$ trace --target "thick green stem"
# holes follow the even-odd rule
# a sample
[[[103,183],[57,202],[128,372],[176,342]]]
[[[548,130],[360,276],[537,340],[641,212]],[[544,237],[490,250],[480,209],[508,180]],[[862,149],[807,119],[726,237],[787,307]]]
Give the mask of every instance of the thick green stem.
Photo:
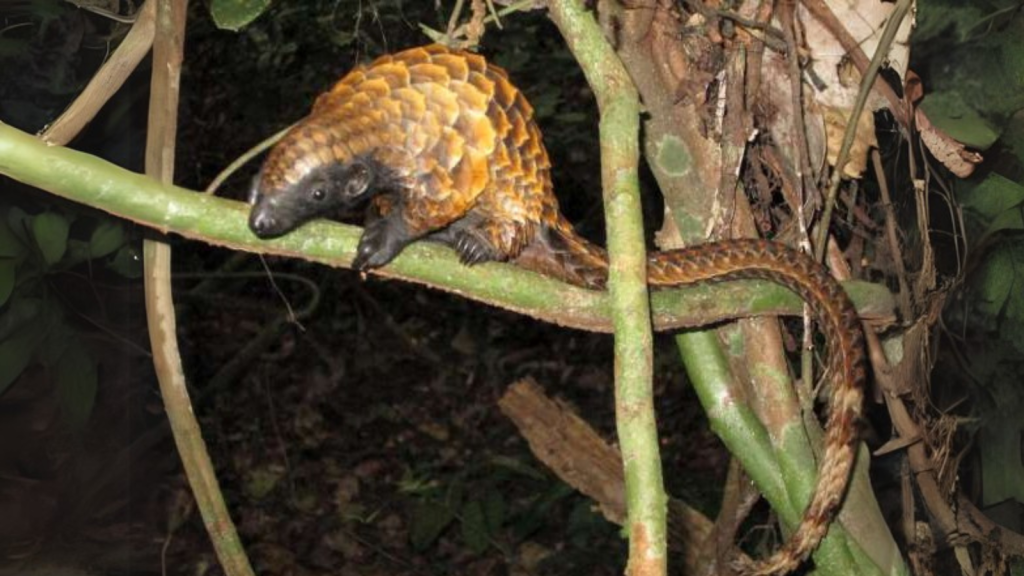
[[[653,397],[652,335],[646,278],[646,258],[637,171],[639,158],[639,97],[628,74],[594,18],[580,0],[557,0],[549,3],[550,13],[580,65],[596,97],[601,116],[600,125],[602,176],[610,262],[609,285],[612,317],[615,331],[616,422],[624,464],[630,540],[630,553],[627,575],[663,575],[667,572],[666,521],[667,498],[664,491]]]
[[[668,569],[666,535],[666,497],[654,415],[652,341],[647,286],[647,267],[637,170],[640,153],[640,99],[626,69],[605,38],[596,20],[580,0],[559,0],[550,3],[551,16],[581,67],[596,97],[600,112],[601,162],[605,218],[607,222],[609,269],[608,288],[611,299],[611,316],[615,329],[615,417],[626,473],[626,499],[629,512],[630,557],[627,575],[665,575]]]
[[[123,169],[98,158],[60,146],[50,146],[32,136],[0,122],[0,174],[157,230],[233,249],[301,258],[341,268],[351,263],[361,230],[357,227],[325,222],[312,223],[276,241],[260,241],[246,228],[247,205],[174,187]],[[557,324],[590,331],[612,332],[607,294],[583,290],[508,265],[492,264],[466,268],[451,250],[431,243],[416,243],[405,249],[393,264],[374,274],[417,282]],[[741,281],[707,286],[696,286],[655,293],[652,303],[656,328],[663,329],[702,325],[731,318],[777,314],[800,315],[800,300],[785,289],[766,282]],[[861,282],[846,284],[863,318],[886,318],[892,316],[893,299],[885,287]]]

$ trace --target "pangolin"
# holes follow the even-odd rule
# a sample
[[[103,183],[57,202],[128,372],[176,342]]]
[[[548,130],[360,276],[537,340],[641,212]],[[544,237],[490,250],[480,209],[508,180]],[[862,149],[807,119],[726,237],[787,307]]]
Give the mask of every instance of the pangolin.
[[[250,228],[262,239],[282,235],[315,218],[330,216],[341,208],[369,200],[370,208],[353,266],[361,271],[387,265],[407,244],[422,238],[443,242],[456,250],[465,264],[505,260],[589,289],[604,288],[609,265],[605,251],[579,236],[560,212],[550,176],[551,164],[530,104],[501,68],[472,53],[432,44],[384,56],[351,71],[315,102],[311,112],[274,146],[252,186]],[[829,346],[828,372],[832,379],[823,458],[815,492],[801,522],[785,545],[768,558],[741,567],[744,574],[784,574],[798,567],[821,541],[842,501],[854,461],[865,378],[862,332],[856,311],[842,288],[821,265],[805,254],[781,244],[764,240],[734,239],[650,254],[647,275],[651,286],[670,287],[709,281],[756,278],[773,281],[792,289],[810,305]]]

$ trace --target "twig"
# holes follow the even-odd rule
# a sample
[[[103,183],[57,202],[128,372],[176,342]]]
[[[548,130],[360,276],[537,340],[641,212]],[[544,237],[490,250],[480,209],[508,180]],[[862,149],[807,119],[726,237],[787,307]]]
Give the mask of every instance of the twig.
[[[842,143],[831,178],[815,249],[815,257],[819,262],[823,258],[831,217],[838,191],[842,181],[843,171],[859,125],[858,121],[863,111],[869,93],[878,75],[879,70],[886,57],[904,18],[913,4],[913,0],[898,0],[890,15],[879,42],[868,67],[864,72],[855,102],[850,112]]]
[[[847,53],[854,65],[864,78],[868,77],[871,66],[861,47],[860,42],[851,35],[823,0],[800,0],[804,7],[829,30]],[[885,81],[874,74],[869,75],[875,79],[870,85],[889,102],[890,109],[897,120],[903,126],[908,126],[908,119],[902,105],[902,101]],[[897,12],[901,9],[897,6],[890,15],[890,19],[897,16]],[[887,47],[883,52],[888,53]],[[880,42],[878,49],[882,47]],[[903,18],[901,14],[899,21]]]
[[[897,299],[902,317],[906,319],[911,318],[910,290],[906,279],[907,272],[903,258],[901,243],[896,228],[896,214],[889,191],[888,183],[882,163],[880,154],[877,149],[872,149],[871,156],[873,167],[879,187],[882,201],[882,207],[885,214],[885,226],[886,238],[889,245],[889,250],[896,268],[896,272],[899,288]],[[927,234],[927,230],[923,230],[924,234]]]
[[[75,6],[78,8],[121,23],[131,24],[135,23],[138,17],[138,13],[126,16],[100,7],[84,1],[76,0],[66,0],[64,1]]]
[[[217,190],[229,177],[252,159],[271,147],[287,134],[290,130],[296,126],[299,122],[296,122],[274,134],[260,142],[246,151],[217,174],[204,190],[204,194],[215,194]]]
[[[114,52],[93,76],[87,85],[62,114],[39,136],[45,141],[51,144],[64,145],[71,141],[121,87],[140,62],[149,52],[153,44],[155,29],[155,14],[156,0],[148,0],[136,14],[136,22]]]
[[[446,36],[449,38],[454,38],[455,27],[461,15],[465,0],[457,0],[450,16],[446,31]]]
[[[537,0],[521,0],[494,12],[483,20],[484,23],[498,22],[499,18],[522,10],[535,4]],[[465,24],[459,26],[449,33],[442,34],[431,28],[420,23],[420,29],[432,40],[437,42],[448,43],[452,39],[460,37],[464,35],[466,26]]]

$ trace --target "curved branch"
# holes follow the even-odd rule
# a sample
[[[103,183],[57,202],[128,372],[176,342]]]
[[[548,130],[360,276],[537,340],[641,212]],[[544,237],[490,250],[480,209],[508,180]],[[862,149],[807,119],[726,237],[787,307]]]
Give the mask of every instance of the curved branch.
[[[51,146],[0,121],[0,174],[157,230],[232,249],[300,258],[336,267],[349,267],[361,232],[359,227],[317,221],[278,240],[260,241],[246,227],[247,206],[242,203],[209,196],[168,185],[118,167],[99,158],[64,147]],[[462,265],[452,250],[426,242],[412,244],[390,265],[374,274],[415,282],[566,327],[611,333],[608,299],[604,293],[579,289],[506,264],[489,264],[468,268]],[[767,282],[741,281],[660,291],[652,296],[652,315],[657,331],[705,325],[735,318],[768,315],[800,315],[802,301],[786,289]],[[887,323],[893,318],[894,300],[885,287],[863,282],[844,283],[863,318]]]

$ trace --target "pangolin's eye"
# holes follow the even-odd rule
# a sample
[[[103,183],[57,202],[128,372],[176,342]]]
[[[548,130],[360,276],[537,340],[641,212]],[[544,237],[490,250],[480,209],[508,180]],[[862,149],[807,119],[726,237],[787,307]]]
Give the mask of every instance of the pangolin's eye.
[[[326,197],[326,192],[323,188],[318,187],[311,189],[310,193],[312,198],[315,200],[320,201],[324,200]]]

